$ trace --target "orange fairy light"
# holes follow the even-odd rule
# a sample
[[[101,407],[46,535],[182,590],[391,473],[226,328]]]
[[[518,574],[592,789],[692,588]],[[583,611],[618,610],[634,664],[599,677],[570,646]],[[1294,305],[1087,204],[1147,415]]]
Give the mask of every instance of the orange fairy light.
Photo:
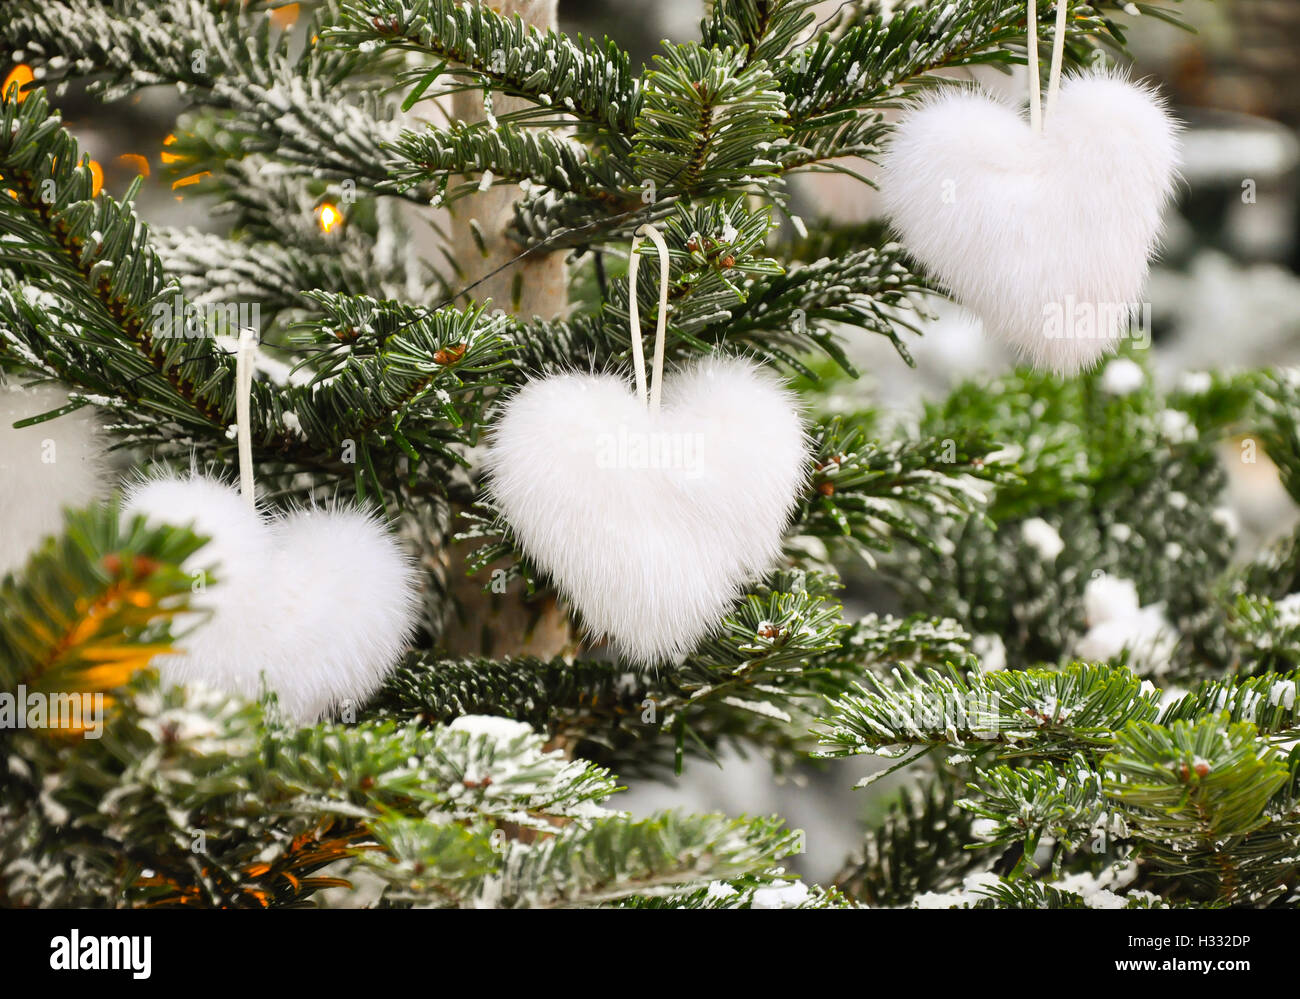
[[[329,203],[324,203],[317,208],[316,213],[321,229],[327,234],[343,222],[343,217],[334,205]]]
[[[185,157],[178,154],[168,152],[164,150],[160,155],[162,163],[169,165],[185,160]],[[172,146],[177,140],[175,134],[169,134],[164,141],[164,146]]]
[[[202,172],[176,180],[172,185],[172,189],[175,190],[180,188],[197,184],[205,177],[211,176],[210,171],[202,171]]]
[[[137,173],[144,177],[148,178],[151,174],[150,166],[146,157],[142,155],[129,153],[125,153],[118,157],[119,161],[135,169]]]
[[[96,196],[103,190],[104,174],[101,166],[96,160],[90,159],[87,164],[92,176],[92,197]]]
[[[0,88],[0,95],[7,93],[11,86],[16,85],[20,88],[15,99],[19,104],[26,99],[27,95],[21,88],[31,84],[35,78],[32,69],[27,64],[19,64],[6,76]]]
[[[290,29],[297,21],[300,14],[300,3],[291,3],[271,11],[270,15],[272,23],[281,30]]]

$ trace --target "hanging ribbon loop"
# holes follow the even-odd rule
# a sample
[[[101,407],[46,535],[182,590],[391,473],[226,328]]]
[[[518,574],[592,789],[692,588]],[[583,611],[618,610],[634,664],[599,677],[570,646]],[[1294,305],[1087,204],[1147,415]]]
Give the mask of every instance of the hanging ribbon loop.
[[[254,370],[253,357],[258,348],[258,334],[256,329],[248,327],[241,329],[236,355],[236,414],[241,495],[250,508],[255,508],[256,502],[251,437],[251,388]]]
[[[1068,0],[1056,0],[1056,17],[1049,73],[1049,79],[1045,113],[1041,105],[1041,76],[1038,49],[1036,0],[1027,0],[1027,61],[1028,65],[1030,122],[1032,130],[1039,133],[1043,130],[1045,118],[1050,118],[1059,95],[1068,9]]]
[[[1044,116],[1050,120],[1059,94],[1061,78],[1068,6],[1068,0],[1057,0],[1057,12],[1049,76],[1049,83]]]
[[[1027,45],[1030,122],[1033,132],[1042,132],[1042,115],[1040,101],[1040,90],[1041,84],[1038,48],[1036,0],[1028,0],[1027,9],[1027,26],[1028,32]]]
[[[635,379],[637,396],[654,412],[659,412],[661,399],[670,272],[670,257],[666,242],[655,226],[647,223],[638,229],[633,238],[629,260],[629,310]],[[653,360],[653,378],[647,391],[646,371],[637,292],[637,276],[640,260],[639,250],[643,233],[656,245],[660,268],[659,297]]]

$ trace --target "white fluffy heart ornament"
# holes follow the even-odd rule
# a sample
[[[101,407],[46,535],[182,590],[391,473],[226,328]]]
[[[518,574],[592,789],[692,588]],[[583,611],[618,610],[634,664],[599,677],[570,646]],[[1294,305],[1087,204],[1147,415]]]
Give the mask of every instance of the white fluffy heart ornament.
[[[347,701],[361,702],[376,690],[405,647],[416,622],[419,596],[414,568],[395,539],[377,519],[354,508],[313,509],[264,517],[228,486],[209,478],[149,480],[129,492],[124,513],[191,528],[210,539],[183,566],[205,583],[190,602],[208,615],[182,624],[177,653],[158,658],[158,667],[164,682],[205,685],[250,697],[258,697],[264,685],[275,693],[286,717],[305,725]]]
[[[907,249],[964,305],[982,317],[988,332],[1005,340],[1027,361],[1063,374],[1090,366],[1116,346],[1138,308],[1149,262],[1160,232],[1162,213],[1174,190],[1178,153],[1178,128],[1155,91],[1111,74],[1091,74],[1067,78],[1040,133],[1013,107],[980,91],[951,89],[923,101],[898,126],[882,159],[881,188],[886,211]]]
[[[666,376],[660,409],[654,410],[619,376],[569,373],[532,380],[508,400],[495,427],[485,463],[489,493],[527,555],[549,575],[594,636],[607,636],[619,653],[637,666],[680,659],[708,634],[739,596],[745,583],[769,570],[779,557],[783,536],[812,464],[807,439],[792,395],[770,371],[743,358],[715,356],[700,360]]]

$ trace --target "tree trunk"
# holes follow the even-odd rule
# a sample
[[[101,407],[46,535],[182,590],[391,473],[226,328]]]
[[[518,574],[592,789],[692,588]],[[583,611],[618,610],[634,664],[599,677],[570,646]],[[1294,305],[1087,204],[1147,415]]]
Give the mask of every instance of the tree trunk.
[[[502,593],[483,593],[486,574],[466,577],[462,569],[469,546],[453,545],[448,549],[449,593],[456,605],[441,642],[450,654],[499,656],[529,654],[548,658],[573,647],[575,634],[553,597],[526,603],[517,582]],[[461,199],[452,210],[452,253],[463,273],[463,287],[504,266],[521,251],[507,231],[519,190],[514,184],[503,184]],[[568,312],[565,253],[550,253],[515,262],[473,288],[471,298],[522,317],[559,318]],[[543,30],[556,28],[556,0],[504,0],[489,6],[508,17],[516,14],[526,23]],[[484,121],[487,113],[481,92],[474,90],[453,94],[452,115],[465,122]],[[499,116],[526,105],[522,99],[493,94],[492,112]],[[475,239],[470,221],[477,223],[483,246]]]

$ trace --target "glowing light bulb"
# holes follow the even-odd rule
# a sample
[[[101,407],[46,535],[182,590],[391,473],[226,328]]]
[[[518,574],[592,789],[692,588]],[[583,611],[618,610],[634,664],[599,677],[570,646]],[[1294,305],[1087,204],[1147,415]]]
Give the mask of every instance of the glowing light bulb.
[[[324,203],[318,207],[316,212],[321,229],[326,233],[330,232],[337,226],[341,224],[343,218],[335,206],[329,203]]]

